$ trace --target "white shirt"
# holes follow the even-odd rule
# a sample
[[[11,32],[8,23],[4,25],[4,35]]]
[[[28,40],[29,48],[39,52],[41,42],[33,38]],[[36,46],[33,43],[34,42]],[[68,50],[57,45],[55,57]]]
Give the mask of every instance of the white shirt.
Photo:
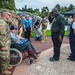
[[[72,27],[74,30],[75,28],[75,22],[73,22]]]

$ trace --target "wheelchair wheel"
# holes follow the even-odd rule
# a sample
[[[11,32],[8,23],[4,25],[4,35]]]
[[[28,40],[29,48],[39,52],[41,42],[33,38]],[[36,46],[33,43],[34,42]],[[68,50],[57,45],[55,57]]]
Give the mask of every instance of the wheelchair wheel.
[[[19,50],[14,48],[10,48],[10,64],[11,66],[15,66],[19,65],[22,61],[22,54]]]

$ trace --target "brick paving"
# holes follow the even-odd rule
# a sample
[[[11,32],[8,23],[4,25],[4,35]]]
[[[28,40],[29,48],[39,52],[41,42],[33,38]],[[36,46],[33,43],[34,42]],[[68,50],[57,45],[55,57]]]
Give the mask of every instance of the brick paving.
[[[53,45],[51,38],[52,37],[47,37],[47,39],[45,43],[42,43],[38,41],[35,41],[33,37],[31,40],[33,42],[31,42],[36,49],[37,51],[41,51],[41,52],[48,49],[52,47]],[[63,42],[63,44],[65,44],[69,43],[69,41],[68,37],[64,37]]]

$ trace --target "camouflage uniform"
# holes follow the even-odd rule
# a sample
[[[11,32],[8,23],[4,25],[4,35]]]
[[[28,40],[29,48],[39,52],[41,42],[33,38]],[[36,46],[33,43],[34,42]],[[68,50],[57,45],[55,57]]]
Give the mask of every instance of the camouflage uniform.
[[[11,21],[11,25],[19,26],[18,25],[18,20],[17,19],[12,17],[10,20]],[[12,14],[17,14],[12,10],[10,10],[11,15]]]
[[[12,25],[18,26],[18,20],[14,18],[10,19],[12,20]]]
[[[10,53],[10,46],[11,42],[10,33],[9,25],[2,19],[0,19],[0,61],[1,70],[6,70],[4,69],[8,68],[9,62],[10,57],[9,59]],[[2,50],[1,48],[4,48],[2,47],[6,47],[6,50]]]
[[[41,24],[42,22],[42,41],[45,40],[46,40],[46,31],[48,22],[45,18],[44,20],[42,20]],[[44,25],[45,24],[47,25]]]
[[[12,18],[10,18],[9,17],[8,22],[10,28],[13,24],[13,22]]]

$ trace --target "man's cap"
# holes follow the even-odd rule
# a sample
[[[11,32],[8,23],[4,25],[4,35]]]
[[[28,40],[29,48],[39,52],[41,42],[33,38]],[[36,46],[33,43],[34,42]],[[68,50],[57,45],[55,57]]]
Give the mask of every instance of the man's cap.
[[[11,14],[8,9],[1,9],[0,13],[1,12],[6,13],[10,15],[11,15]]]
[[[10,28],[10,30],[18,29],[18,26],[16,26],[12,25]]]
[[[16,12],[12,10],[10,10],[10,13],[15,14],[16,14]]]

